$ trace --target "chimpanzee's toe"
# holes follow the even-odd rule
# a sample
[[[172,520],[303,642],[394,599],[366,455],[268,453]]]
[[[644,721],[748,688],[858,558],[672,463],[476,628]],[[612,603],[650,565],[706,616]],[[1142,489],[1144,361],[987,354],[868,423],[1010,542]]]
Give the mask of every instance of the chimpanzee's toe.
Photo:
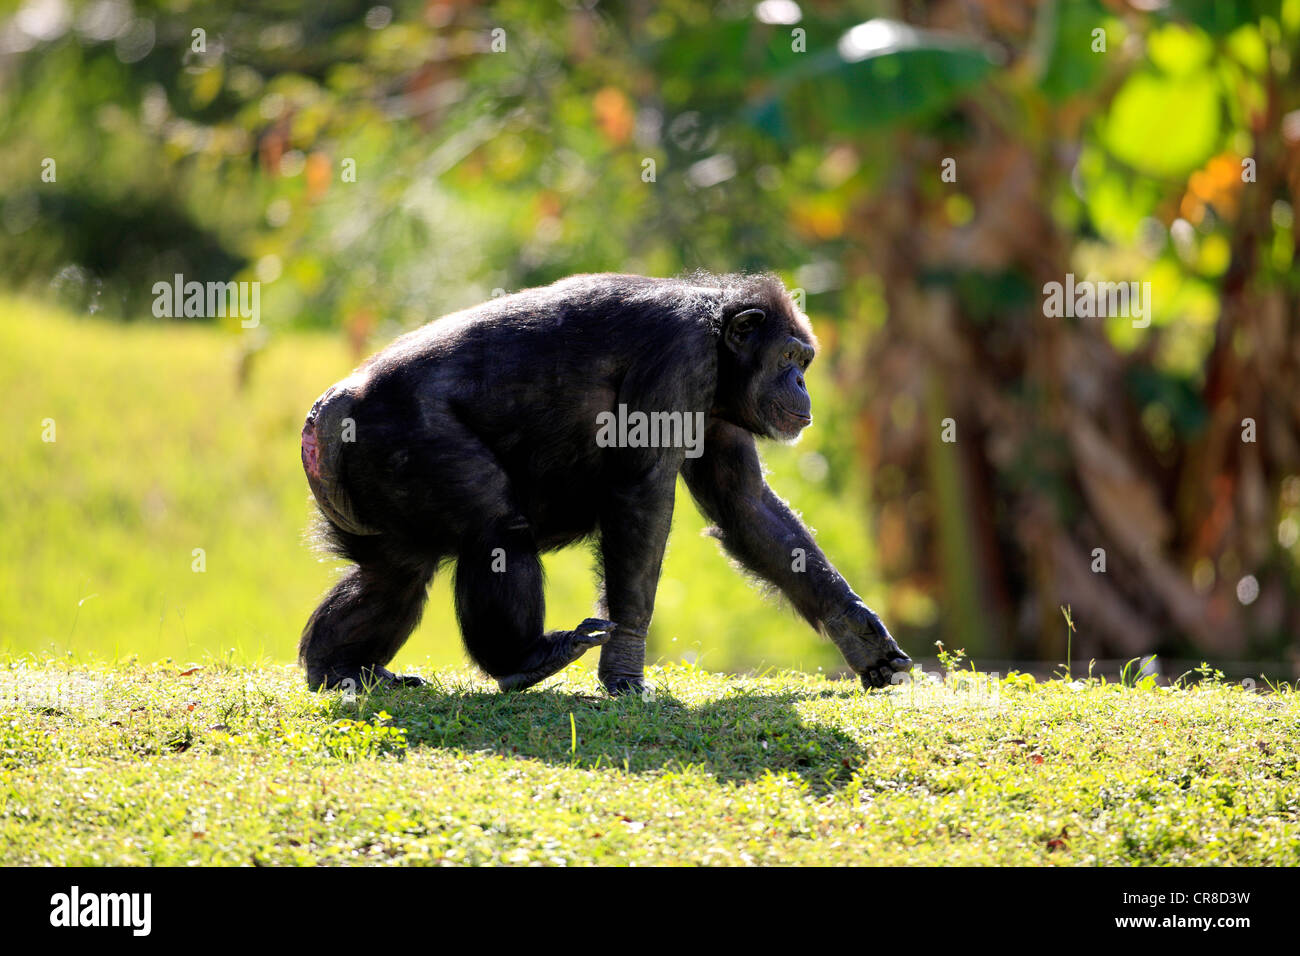
[[[308,667],[307,681],[310,689],[314,691],[335,690],[340,689],[353,692],[381,688],[416,688],[428,684],[424,679],[414,675],[398,675],[379,665],[360,667],[354,666]]]
[[[613,634],[616,626],[613,622],[607,620],[594,618],[586,618],[572,632],[574,644],[583,646],[584,650],[605,644]]]
[[[424,679],[414,675],[401,675],[395,674],[380,664],[362,669],[361,673],[363,682],[366,687],[411,688],[423,686],[427,683]]]
[[[424,679],[415,675],[399,675],[393,674],[391,682],[393,686],[405,688],[416,688],[426,686],[428,682]]]

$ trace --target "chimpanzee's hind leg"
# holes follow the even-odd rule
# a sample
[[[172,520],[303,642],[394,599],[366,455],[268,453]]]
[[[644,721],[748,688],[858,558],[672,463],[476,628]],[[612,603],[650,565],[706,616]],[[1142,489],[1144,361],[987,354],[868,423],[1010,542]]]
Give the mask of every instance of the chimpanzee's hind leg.
[[[423,556],[400,556],[401,552],[379,536],[359,540],[333,527],[329,533],[337,550],[359,562],[334,585],[308,620],[299,644],[299,659],[307,672],[308,685],[313,689],[351,686],[358,689],[378,683],[390,686],[419,686],[425,682],[418,677],[395,675],[385,667],[419,623],[436,562]]]
[[[520,517],[504,517],[492,522],[462,544],[455,576],[456,607],[467,649],[482,669],[497,680],[501,690],[521,690],[540,682],[578,659],[585,651],[605,643],[613,633],[613,623],[589,617],[573,630],[543,633],[544,608],[543,577],[540,560],[528,526]]]
[[[329,627],[323,637],[304,638],[304,647],[326,646],[335,654],[325,662],[335,665],[338,649],[349,648],[343,662],[349,667],[388,661],[416,623],[433,566],[428,556],[457,554],[455,585],[457,611],[467,649],[475,661],[505,689],[521,689],[546,678],[607,639],[612,629],[606,621],[588,620],[574,630],[543,633],[544,607],[541,566],[533,536],[508,477],[495,455],[451,408],[431,402],[420,407],[421,427],[438,440],[413,441],[404,429],[393,430],[377,405],[358,407],[358,442],[347,461],[348,490],[365,504],[369,524],[389,532],[381,535],[340,535],[347,546],[339,549],[358,564],[312,618],[324,616]],[[395,639],[388,657],[363,660],[370,651],[385,646],[386,635]],[[358,640],[367,653],[352,653]]]
[[[543,680],[607,639],[612,630],[608,622],[589,619],[571,631],[543,632],[544,608],[542,570],[533,533],[511,481],[495,454],[452,409],[429,404],[420,409],[425,428],[438,435],[437,442],[405,443],[400,469],[360,475],[361,486],[376,487],[395,484],[401,492],[388,521],[404,520],[410,539],[429,542],[431,552],[456,555],[455,588],[456,608],[466,649],[475,662],[505,690],[522,689]],[[359,467],[376,468],[368,459]]]

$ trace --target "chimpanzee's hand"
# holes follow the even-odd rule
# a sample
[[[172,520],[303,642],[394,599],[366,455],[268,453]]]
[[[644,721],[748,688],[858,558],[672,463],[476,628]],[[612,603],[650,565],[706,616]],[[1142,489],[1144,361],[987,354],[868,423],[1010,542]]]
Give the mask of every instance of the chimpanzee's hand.
[[[822,622],[827,634],[840,650],[849,666],[860,676],[864,688],[889,686],[895,672],[909,672],[913,662],[901,649],[878,616],[862,602],[855,600],[842,611]]]

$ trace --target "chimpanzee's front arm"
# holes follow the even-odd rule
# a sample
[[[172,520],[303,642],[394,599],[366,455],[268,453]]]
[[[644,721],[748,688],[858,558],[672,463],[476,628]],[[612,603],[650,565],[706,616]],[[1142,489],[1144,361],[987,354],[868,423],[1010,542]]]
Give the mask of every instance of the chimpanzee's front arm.
[[[646,641],[672,518],[676,481],[681,455],[676,449],[658,455],[658,460],[645,474],[625,483],[615,483],[602,507],[600,517],[603,582],[600,614],[615,623],[614,633],[601,650],[598,672],[602,684],[614,695],[642,692]]]
[[[702,457],[686,460],[682,472],[690,490],[705,515],[718,526],[715,532],[728,552],[753,572],[780,589],[812,626],[824,632],[837,645],[850,667],[861,677],[865,687],[889,685],[893,672],[910,670],[911,663],[875,613],[857,595],[813,541],[812,534],[765,482],[753,435],[738,427],[714,418],[705,435]]]

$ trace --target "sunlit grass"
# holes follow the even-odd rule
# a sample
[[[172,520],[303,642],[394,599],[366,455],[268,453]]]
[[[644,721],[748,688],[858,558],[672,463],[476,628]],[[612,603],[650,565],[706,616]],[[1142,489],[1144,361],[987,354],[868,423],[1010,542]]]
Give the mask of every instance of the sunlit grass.
[[[455,863],[1200,865],[1300,863],[1300,706],[1293,692],[1257,695],[1211,679],[1181,690],[1009,677],[978,694],[953,688],[864,692],[854,683],[795,673],[734,679],[682,665],[652,669],[653,699],[608,700],[582,665],[526,694],[501,695],[468,671],[420,669],[435,682],[427,688],[359,696],[311,695],[291,668],[176,665],[88,667],[75,663],[21,669],[11,660],[0,671],[0,864],[230,864]]]

